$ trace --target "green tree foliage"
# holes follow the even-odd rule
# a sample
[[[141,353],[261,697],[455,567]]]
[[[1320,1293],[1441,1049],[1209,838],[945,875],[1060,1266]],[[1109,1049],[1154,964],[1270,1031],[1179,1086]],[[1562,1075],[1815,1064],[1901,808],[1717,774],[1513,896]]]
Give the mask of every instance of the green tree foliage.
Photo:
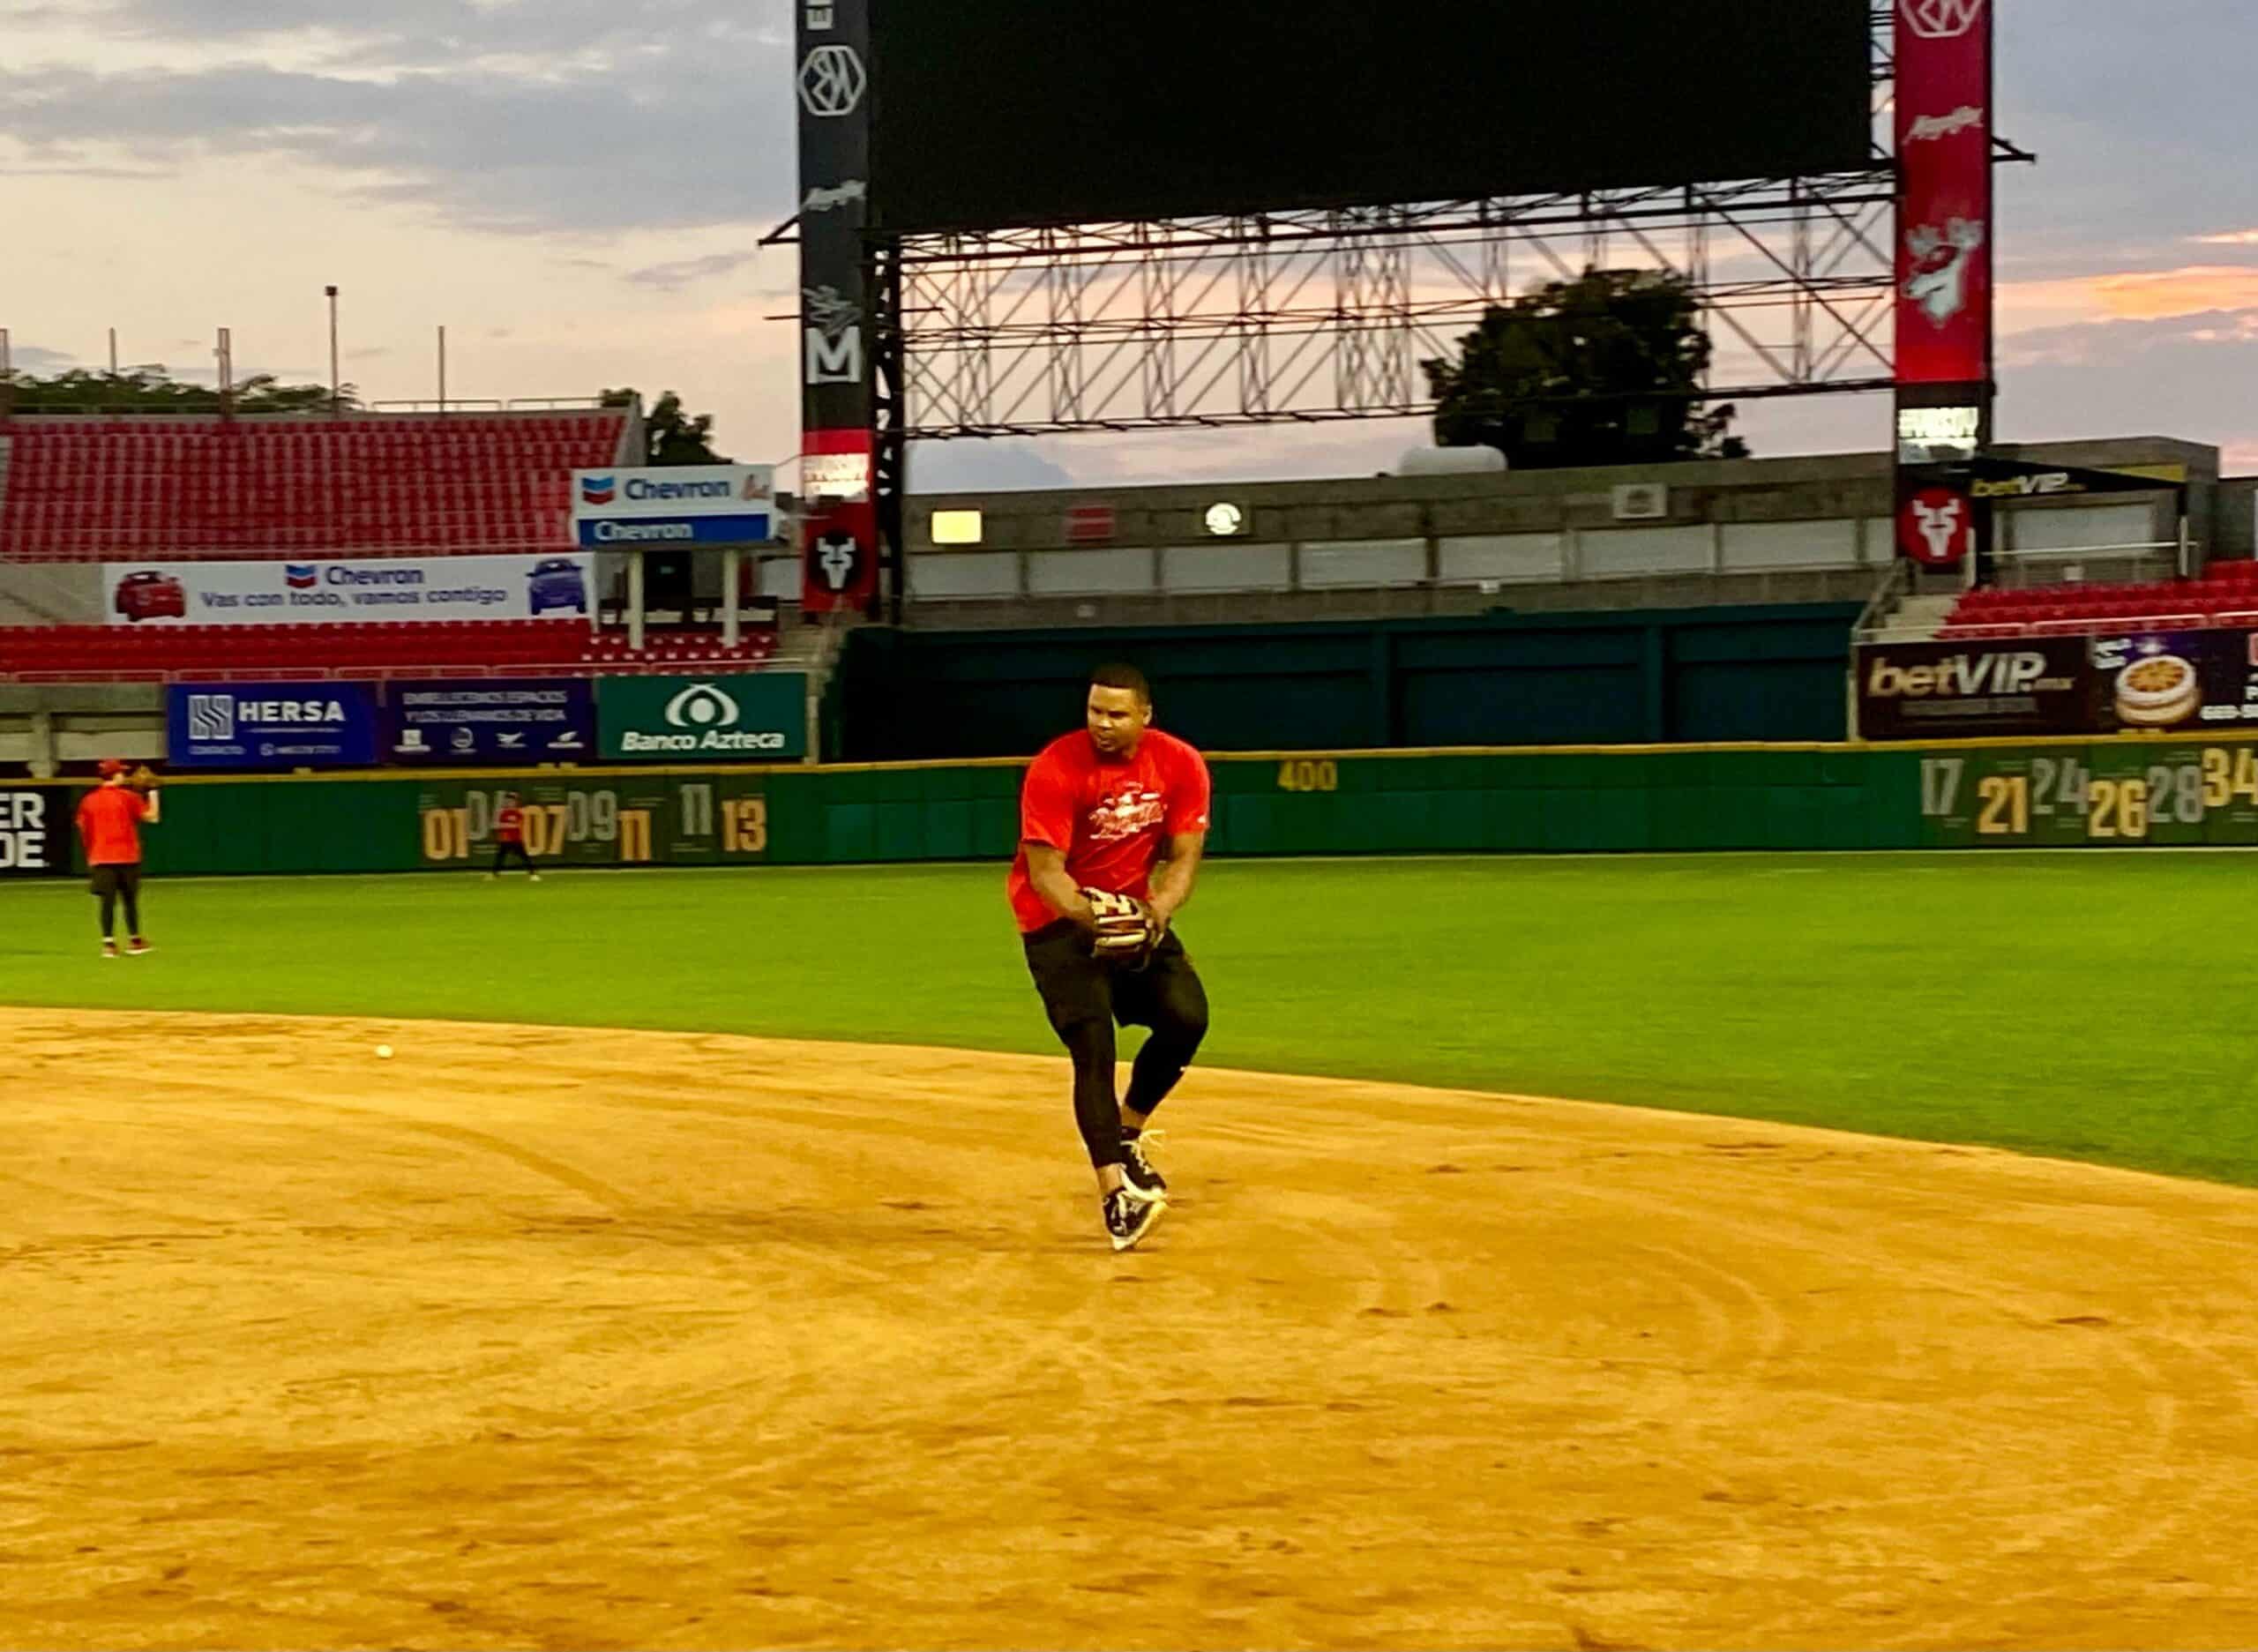
[[[1697,399],[1712,350],[1690,285],[1679,277],[1647,270],[1603,270],[1594,267],[1573,281],[1553,281],[1487,311],[1478,326],[1462,339],[1458,360],[1433,359],[1422,363],[1437,403],[1436,441],[1444,445],[1488,445],[1502,451],[1514,468],[1603,466],[1749,456],[1746,443],[1727,432],[1737,410],[1730,404],[1706,409]]]
[[[663,392],[644,418],[648,452],[644,462],[655,466],[723,464],[733,461],[715,452],[711,444],[713,415],[685,416],[679,396],[670,390]],[[631,388],[605,390],[601,400],[607,407],[631,405],[637,392]]]
[[[206,414],[221,411],[223,400],[216,388],[174,380],[161,365],[140,365],[114,372],[72,370],[45,377],[18,372],[6,377],[4,392],[17,411],[113,411],[139,413]],[[249,414],[327,412],[333,395],[328,385],[282,384],[272,375],[257,375],[234,386],[230,400],[235,411]],[[360,406],[356,386],[341,386],[340,405],[350,409]]]

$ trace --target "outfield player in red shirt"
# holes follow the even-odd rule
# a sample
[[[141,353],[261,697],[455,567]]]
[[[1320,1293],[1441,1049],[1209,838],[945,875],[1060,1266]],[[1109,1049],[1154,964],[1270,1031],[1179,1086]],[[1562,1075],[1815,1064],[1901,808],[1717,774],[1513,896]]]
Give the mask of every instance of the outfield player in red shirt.
[[[1148,1157],[1142,1128],[1181,1077],[1208,1030],[1206,991],[1171,923],[1191,896],[1209,824],[1210,783],[1205,761],[1192,745],[1152,726],[1150,686],[1135,669],[1114,664],[1094,672],[1086,699],[1086,729],[1052,742],[1036,759],[1023,783],[1021,845],[1006,886],[1031,973],[1052,1026],[1073,1060],[1075,1119],[1097,1177],[1106,1230],[1117,1252],[1137,1245],[1166,1207],[1166,1183]],[[1116,1022],[1151,1029],[1135,1059],[1126,1100],[1116,1101]]]
[[[524,818],[518,796],[515,793],[504,793],[495,818],[493,832],[495,853],[488,878],[491,881],[499,877],[512,856],[524,866],[531,882],[541,880],[524,843]]]
[[[138,912],[141,850],[139,826],[160,821],[159,797],[146,767],[136,777],[146,791],[129,783],[125,763],[107,759],[98,766],[102,783],[82,799],[76,817],[90,872],[90,891],[99,899],[102,958],[114,959],[119,955],[115,932],[116,910],[121,896],[124,904],[131,955],[142,955],[152,950],[141,931]]]

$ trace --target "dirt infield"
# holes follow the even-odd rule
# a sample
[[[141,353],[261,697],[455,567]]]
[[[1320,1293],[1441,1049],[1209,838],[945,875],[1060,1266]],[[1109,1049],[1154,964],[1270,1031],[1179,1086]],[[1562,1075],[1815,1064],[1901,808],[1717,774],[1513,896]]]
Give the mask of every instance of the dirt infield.
[[[1057,1062],[949,1051],[487,1026],[0,1011],[0,1643],[63,1647],[1420,1646],[2224,1646],[2257,1644],[2258,1194],[2000,1155],[1660,1113],[1246,1074],[1196,1072],[1168,1109],[1178,1199],[1149,1250],[1117,1259],[1102,1244]]]

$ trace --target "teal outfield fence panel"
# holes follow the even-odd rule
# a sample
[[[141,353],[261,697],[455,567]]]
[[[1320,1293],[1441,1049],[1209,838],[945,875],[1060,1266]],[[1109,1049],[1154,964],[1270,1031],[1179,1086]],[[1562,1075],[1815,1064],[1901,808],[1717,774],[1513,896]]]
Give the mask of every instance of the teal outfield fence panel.
[[[1023,755],[1077,721],[1089,669],[1110,659],[1138,665],[1154,681],[1161,723],[1208,750],[1307,750],[1843,739],[1852,606],[1803,605],[1346,623],[993,632],[861,631],[852,634],[837,677],[829,755],[865,762]]]

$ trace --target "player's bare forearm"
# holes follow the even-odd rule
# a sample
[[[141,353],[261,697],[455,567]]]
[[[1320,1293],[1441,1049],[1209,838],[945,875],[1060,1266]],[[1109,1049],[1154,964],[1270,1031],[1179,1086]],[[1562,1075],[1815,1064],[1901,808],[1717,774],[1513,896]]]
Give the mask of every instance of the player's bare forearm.
[[[1169,922],[1190,901],[1204,850],[1204,833],[1178,833],[1170,839],[1168,858],[1161,863],[1153,878],[1151,905],[1163,923]]]
[[[1055,913],[1087,929],[1095,928],[1095,916],[1065,869],[1065,852],[1052,846],[1029,841],[1025,846],[1028,862],[1028,881],[1036,893]]]

